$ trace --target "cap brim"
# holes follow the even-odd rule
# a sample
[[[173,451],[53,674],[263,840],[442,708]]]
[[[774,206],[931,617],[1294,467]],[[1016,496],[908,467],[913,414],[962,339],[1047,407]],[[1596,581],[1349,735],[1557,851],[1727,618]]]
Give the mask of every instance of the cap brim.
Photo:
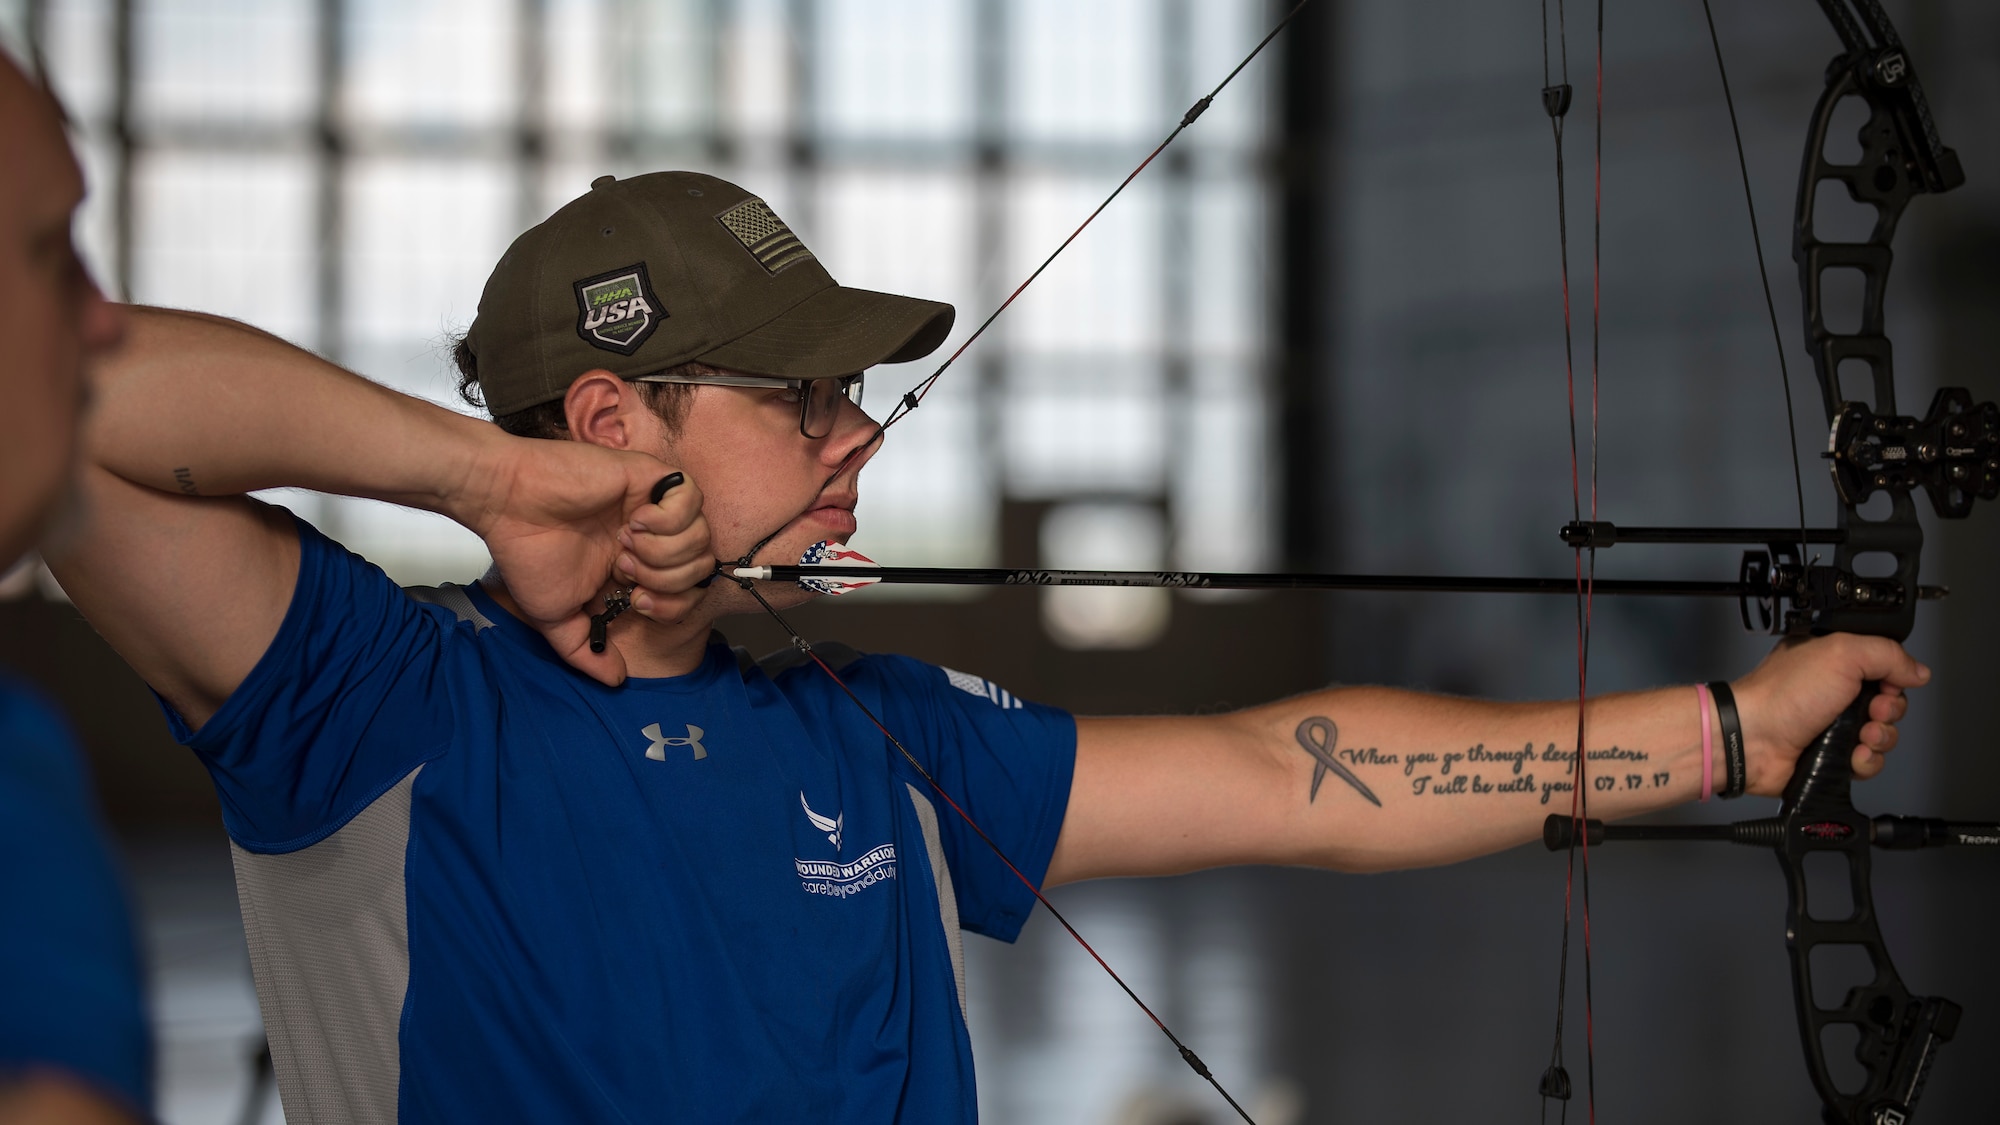
[[[698,361],[741,373],[789,378],[829,378],[858,372],[879,364],[907,362],[925,357],[946,340],[956,314],[949,304],[886,293],[835,286],[820,291],[747,334],[698,356]]]

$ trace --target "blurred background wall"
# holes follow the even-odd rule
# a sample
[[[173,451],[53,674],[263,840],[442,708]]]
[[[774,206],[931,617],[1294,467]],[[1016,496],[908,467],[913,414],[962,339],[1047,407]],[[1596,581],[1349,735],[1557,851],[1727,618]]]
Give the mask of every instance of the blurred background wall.
[[[74,117],[92,188],[82,237],[97,274],[120,296],[238,316],[411,393],[457,405],[445,355],[506,243],[602,174],[688,166],[736,179],[767,197],[845,283],[953,300],[960,341],[1283,12],[1262,0],[12,0],[0,6],[14,43],[37,42]],[[1572,563],[1553,531],[1571,515],[1553,149],[1542,109],[1542,9],[1526,0],[1319,0],[941,382],[868,474],[856,545],[892,563],[1564,575]],[[1063,889],[1079,926],[1266,1122],[1531,1120],[1549,1048],[1563,891],[1560,859],[1528,848],[1446,870],[1367,877],[1261,870]],[[1795,522],[1783,405],[1719,83],[1698,3],[1650,0],[1606,12],[1600,512],[1621,524]],[[1577,642],[1569,600],[1454,596],[1179,597],[1159,592],[993,590],[913,596],[879,588],[798,613],[809,633],[979,670],[1019,694],[1093,713],[1240,707],[1339,679],[1519,698],[1574,695]],[[1592,857],[1596,1071],[1605,1121],[1813,1121],[1783,957],[1781,879],[1767,859],[1748,853],[1629,848]],[[258,1033],[214,797],[193,759],[168,741],[147,693],[30,565],[0,582],[0,659],[49,685],[81,728],[148,921],[169,1123],[277,1118],[275,1100],[245,1108]],[[1989,342],[2000,282],[2000,13],[1972,0],[1911,0],[1891,6],[1970,183],[1908,211],[1890,304],[1907,412],[1942,382],[1997,393]],[[969,951],[984,1117],[991,1122],[1220,1122],[1221,1108],[1087,959],[1045,921],[1013,948],[977,941]],[[1939,669],[1890,776],[1865,788],[1865,808],[2000,817],[1992,731],[1995,537],[1991,519],[1932,529],[1925,571],[1955,596],[1925,611],[1912,647]],[[2000,1118],[1980,1064],[2000,1056],[2000,981],[1985,947],[1999,912],[1992,859],[1926,853],[1879,858],[1877,897],[1898,965],[1913,988],[1960,1000],[1969,1016],[1932,1080],[1924,1120]],[[1787,246],[1803,129],[1836,41],[1814,4],[1789,0],[1718,12],[1809,462],[1822,428]],[[1593,691],[1713,678],[1746,669],[1766,646],[1725,604],[1598,602],[1591,652]],[[291,492],[274,495],[410,583],[469,579],[484,567],[476,539],[440,520],[371,503]],[[1569,232],[1580,371],[1588,372],[1592,12],[1570,18]],[[1606,576],[1732,577],[1734,553],[1628,547],[1599,556]],[[870,376],[877,411],[932,369],[920,363]],[[1572,977],[1569,1069],[1583,1080],[1581,983]],[[760,652],[784,644],[773,627],[746,618],[731,636]],[[1809,518],[1830,517],[1830,489],[1806,464]]]

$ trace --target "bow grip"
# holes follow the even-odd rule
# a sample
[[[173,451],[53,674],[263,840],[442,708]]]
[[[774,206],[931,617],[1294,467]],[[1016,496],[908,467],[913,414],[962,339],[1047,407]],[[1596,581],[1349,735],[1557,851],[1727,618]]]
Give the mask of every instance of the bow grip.
[[[1960,1008],[1948,999],[1912,996],[1893,967],[1878,924],[1871,892],[1871,823],[1851,802],[1851,755],[1881,684],[1866,681],[1858,698],[1809,746],[1794,768],[1777,820],[1782,832],[1775,848],[1788,885],[1787,938],[1799,1024],[1810,1074],[1831,1125],[1898,1125],[1909,1120],[1940,1045],[1955,1033]],[[1822,1007],[1814,988],[1815,951],[1841,947],[1865,953],[1872,976],[1852,985],[1837,1004]],[[1828,1061],[1828,1048],[1848,1044],[1864,1076],[1859,1085],[1837,1078]],[[1846,894],[1838,894],[1837,875],[1845,875]]]
[[[1811,809],[1837,816],[1843,812],[1857,821],[1861,819],[1851,804],[1852,767],[1851,756],[1862,728],[1868,721],[1869,705],[1880,690],[1880,681],[1864,681],[1859,695],[1805,750],[1797,762],[1783,795],[1781,818],[1789,820],[1800,809]],[[1865,844],[1867,838],[1865,828],[1859,833]]]

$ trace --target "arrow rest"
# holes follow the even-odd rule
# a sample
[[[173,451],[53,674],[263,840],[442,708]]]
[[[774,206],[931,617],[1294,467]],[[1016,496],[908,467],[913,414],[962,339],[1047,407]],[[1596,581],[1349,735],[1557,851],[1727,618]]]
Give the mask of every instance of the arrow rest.
[[[1739,611],[1745,630],[1767,632],[1773,631],[1776,614],[1776,597],[1772,593],[1759,597],[1746,596],[1739,601]],[[1771,588],[1774,569],[1773,557],[1769,551],[1745,551],[1739,569],[1739,579],[1747,585],[1755,583]],[[1756,624],[1752,620],[1753,606],[1756,613]]]

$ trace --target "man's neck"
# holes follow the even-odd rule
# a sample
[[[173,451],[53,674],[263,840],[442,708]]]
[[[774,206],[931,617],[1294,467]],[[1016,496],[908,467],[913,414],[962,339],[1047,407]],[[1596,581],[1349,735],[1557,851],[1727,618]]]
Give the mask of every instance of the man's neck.
[[[705,615],[694,614],[687,620],[672,624],[664,624],[645,617],[635,610],[628,610],[608,624],[608,641],[624,656],[628,676],[644,678],[660,678],[689,674],[701,666],[713,624]],[[490,572],[480,580],[481,588],[504,609],[518,619],[526,620],[502,578],[495,572]]]

